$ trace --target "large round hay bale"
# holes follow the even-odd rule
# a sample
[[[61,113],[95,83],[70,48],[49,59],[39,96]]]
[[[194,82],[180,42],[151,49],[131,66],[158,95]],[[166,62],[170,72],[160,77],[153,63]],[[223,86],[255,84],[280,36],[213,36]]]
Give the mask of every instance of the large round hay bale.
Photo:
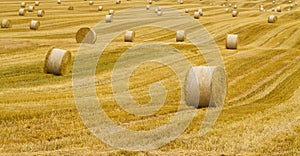
[[[226,48],[229,49],[237,49],[238,41],[238,35],[236,34],[227,34],[226,43]]]
[[[150,5],[146,5],[146,10],[149,10],[150,9]]]
[[[185,97],[187,104],[192,106],[199,107],[216,107],[221,106],[223,105],[225,100],[227,87],[226,82],[226,76],[225,71],[223,68],[215,66],[195,66],[190,69],[186,82],[185,93]]]
[[[103,10],[103,6],[98,6],[98,11],[102,11]]]
[[[37,16],[39,17],[43,17],[45,15],[45,11],[40,9],[41,10],[38,10]]]
[[[195,12],[194,13],[194,19],[199,19],[199,17],[200,15],[198,11],[197,11]]]
[[[189,9],[185,9],[185,13],[189,13]]]
[[[30,26],[30,29],[34,30],[38,30],[40,26],[40,22],[35,20],[32,20],[30,23],[29,28]]]
[[[19,16],[25,16],[26,10],[24,8],[20,8],[19,11]]]
[[[275,23],[277,20],[277,16],[273,15],[270,15],[268,18],[268,23]]]
[[[11,20],[7,19],[3,19],[1,23],[1,28],[11,28],[12,27],[12,23]]]
[[[74,10],[74,7],[73,6],[69,6],[68,9],[69,10]]]
[[[151,4],[152,4],[152,0],[149,0],[148,3]]]
[[[89,5],[93,5],[95,3],[93,1],[89,1]]]
[[[229,9],[227,8],[225,8],[225,12],[228,13],[229,11]]]
[[[121,2],[121,0],[116,0],[116,4],[120,4]]]
[[[232,13],[232,17],[237,17],[238,15],[238,11],[237,10],[233,10]]]
[[[126,42],[133,42],[133,41],[135,37],[135,32],[133,31],[127,30],[125,31],[124,40]]]
[[[61,4],[61,0],[57,0],[57,4]]]
[[[113,15],[114,14],[114,10],[110,9],[108,13],[109,15]]]
[[[21,6],[19,7],[24,8],[26,7],[26,2],[21,2]]]
[[[236,9],[237,9],[237,4],[234,4],[233,8]]]
[[[111,23],[112,21],[112,15],[106,15],[105,18],[105,22],[107,23]]]
[[[179,30],[177,31],[176,32],[176,42],[184,42],[185,38],[185,31],[183,30]]]
[[[276,9],[277,12],[281,12],[281,7],[279,5]]]
[[[28,12],[33,12],[34,10],[34,6],[28,6]]]
[[[82,27],[84,28],[81,28],[77,31],[76,36],[76,42],[79,43],[86,43],[93,44],[95,43],[97,39],[97,35],[95,31],[87,27]]]
[[[69,51],[56,48],[53,48],[48,51],[48,52],[45,59],[44,70],[45,73],[48,73],[58,75],[65,75],[69,73],[71,64],[72,57],[70,52]]]
[[[39,1],[35,1],[35,6],[39,6],[40,2]]]

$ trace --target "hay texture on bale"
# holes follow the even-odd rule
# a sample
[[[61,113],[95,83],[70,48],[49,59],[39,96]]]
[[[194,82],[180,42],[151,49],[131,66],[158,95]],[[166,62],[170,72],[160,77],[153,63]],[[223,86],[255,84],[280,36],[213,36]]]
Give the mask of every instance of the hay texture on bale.
[[[29,6],[28,8],[28,12],[33,12],[34,10],[34,6]]]
[[[185,31],[183,30],[179,30],[177,31],[176,32],[176,42],[184,42],[185,40],[186,34],[185,36]]]
[[[103,6],[98,6],[98,11],[102,11],[103,10]]]
[[[277,16],[273,15],[270,15],[268,18],[268,23],[275,23],[277,20]]]
[[[71,64],[72,57],[70,52],[69,51],[56,48],[53,48],[48,51],[48,52],[45,59],[44,70],[45,73],[48,73],[56,75],[65,75],[69,73]]]
[[[195,66],[190,69],[186,82],[185,93],[185,97],[187,104],[192,106],[199,107],[216,107],[221,106],[223,105],[225,100],[227,87],[226,82],[226,77],[224,68],[223,68],[216,66]]]
[[[32,20],[30,23],[29,28],[30,26],[30,29],[34,30],[38,30],[40,26],[40,22],[35,20]]]
[[[11,28],[12,27],[12,23],[11,20],[7,19],[3,19],[1,23],[1,28]]]
[[[19,16],[25,16],[26,10],[24,8],[20,8],[19,11]]]
[[[74,10],[74,7],[73,6],[69,6],[68,9],[69,10]]]
[[[107,23],[111,23],[112,21],[112,15],[106,15],[105,18],[105,22]]]
[[[200,15],[198,11],[197,11],[195,12],[194,13],[194,19],[199,19],[199,17]]]
[[[236,34],[227,34],[226,41],[226,48],[229,49],[237,49],[238,41],[238,35]]]
[[[237,10],[233,10],[232,13],[232,17],[237,17],[238,15],[238,11]]]
[[[77,31],[76,36],[76,42],[79,43],[84,43],[93,44],[95,43],[97,39],[97,35],[95,31],[87,27],[82,27],[84,28],[81,28]]]
[[[35,6],[39,6],[40,2],[39,1],[35,1]]]
[[[37,16],[39,17],[43,17],[45,15],[45,11],[40,9],[41,10],[38,10]]]
[[[130,30],[126,30],[125,32],[124,39],[125,42],[133,42],[133,41],[135,37],[135,32]]]

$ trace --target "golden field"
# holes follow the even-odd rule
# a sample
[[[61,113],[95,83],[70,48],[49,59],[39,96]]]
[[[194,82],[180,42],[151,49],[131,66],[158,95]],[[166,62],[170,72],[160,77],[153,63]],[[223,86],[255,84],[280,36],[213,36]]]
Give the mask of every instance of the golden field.
[[[214,38],[223,58],[226,70],[228,87],[226,100],[222,112],[213,128],[205,136],[199,137],[200,126],[207,108],[198,109],[195,117],[190,125],[180,137],[156,150],[140,152],[133,152],[117,149],[109,146],[94,136],[85,126],[79,115],[74,101],[71,72],[65,76],[56,76],[43,73],[45,57],[48,51],[53,47],[69,50],[75,57],[80,46],[75,39],[76,31],[82,27],[93,27],[104,19],[109,9],[113,9],[117,12],[128,8],[144,6],[148,4],[146,0],[137,0],[123,1],[117,6],[113,0],[94,1],[94,5],[90,6],[87,1],[79,0],[62,0],[62,4],[57,4],[55,0],[40,1],[40,4],[33,13],[28,13],[24,16],[19,16],[18,11],[22,1],[13,0],[9,1],[0,0],[0,20],[6,18],[12,20],[12,28],[0,30],[0,155],[223,155],[300,155],[300,11],[299,0],[292,3],[299,3],[289,10],[289,1],[277,0],[276,4],[272,4],[272,0],[260,1],[245,0],[237,1],[239,16],[234,18],[230,14],[225,12],[225,7],[221,5],[227,1],[204,1],[185,0],[183,5],[178,4],[176,0],[163,0],[153,1],[151,11],[155,6],[170,7],[183,11],[186,7],[191,10],[189,14],[193,17],[193,11],[202,8],[205,15],[198,20]],[[114,64],[124,51],[138,43],[159,41],[165,42],[181,51],[193,65],[204,65],[206,60],[197,52],[197,48],[188,41],[179,44],[175,42],[175,32],[169,30],[153,27],[135,29],[136,39],[134,43],[124,43],[122,35],[114,39],[112,43],[106,48],[98,63],[95,77],[97,94],[102,106],[109,117],[116,123],[129,129],[136,130],[149,130],[165,124],[176,112],[180,98],[180,87],[174,71],[155,63],[146,63],[137,68],[130,79],[130,92],[133,98],[141,104],[149,102],[150,98],[147,91],[153,82],[162,81],[168,92],[165,104],[156,114],[143,117],[139,117],[128,113],[118,106],[113,96],[110,80]],[[229,50],[225,48],[225,36],[230,33],[237,33],[239,37],[238,50]],[[29,30],[29,23],[32,19],[38,20],[42,23],[39,30]],[[274,13],[278,18],[277,23],[268,23],[267,18]],[[37,17],[37,9],[44,9],[46,13],[44,17]],[[281,6],[283,12],[271,12],[271,8]],[[260,12],[258,8],[261,3],[265,6],[266,12]],[[25,1],[28,5],[34,5],[34,1]],[[97,11],[99,5],[103,5],[103,11]],[[74,6],[74,10],[68,10],[68,6]]]

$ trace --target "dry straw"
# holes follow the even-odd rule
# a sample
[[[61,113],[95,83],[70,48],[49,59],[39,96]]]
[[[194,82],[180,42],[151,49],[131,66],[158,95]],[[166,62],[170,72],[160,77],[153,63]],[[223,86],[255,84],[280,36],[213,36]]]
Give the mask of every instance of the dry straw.
[[[178,30],[176,33],[176,42],[184,42],[185,40],[185,31],[183,30]]]
[[[21,16],[25,16],[26,10],[24,8],[20,8],[19,11],[19,15]]]
[[[227,34],[226,43],[226,48],[229,49],[237,49],[238,41],[238,35],[236,34]]]
[[[1,24],[1,28],[11,28],[12,27],[12,23],[11,20],[7,19],[3,19]]]
[[[25,8],[26,6],[26,2],[21,2],[21,8]]]
[[[227,87],[226,84],[226,78],[225,71],[223,68],[215,66],[195,66],[190,69],[187,79],[186,83],[185,92],[185,97],[187,104],[192,106],[199,107],[212,107],[221,106],[223,105],[225,100]]]
[[[124,40],[126,42],[133,42],[133,41],[135,37],[135,32],[133,31],[127,30],[125,31]]]
[[[98,6],[98,11],[102,11],[103,10],[103,6]]]
[[[95,43],[97,39],[97,35],[95,31],[87,27],[83,27],[85,28],[81,28],[77,31],[76,36],[76,42],[79,43],[84,43],[93,44]]]
[[[277,20],[277,16],[273,15],[270,15],[268,18],[268,23],[275,23]]]
[[[112,21],[112,15],[106,15],[105,18],[105,22],[107,23],[111,23]]]
[[[30,23],[29,28],[30,26],[30,29],[34,30],[38,30],[40,26],[40,22],[35,20],[32,20]]]
[[[41,10],[38,10],[37,16],[39,17],[43,17],[45,15],[45,11],[40,9]]]
[[[199,17],[200,15],[198,11],[197,11],[195,12],[194,13],[194,19],[199,19]]]
[[[40,2],[39,1],[35,1],[35,6],[39,6]]]
[[[232,13],[232,17],[237,17],[238,15],[238,11],[237,10],[233,10]]]
[[[72,60],[71,62],[72,57],[70,52],[68,51],[56,48],[53,48],[48,51],[48,52],[45,59],[44,70],[45,73],[48,73],[58,75],[65,75],[69,73],[71,64]]]
[[[28,6],[28,12],[33,12],[34,10],[34,6]]]

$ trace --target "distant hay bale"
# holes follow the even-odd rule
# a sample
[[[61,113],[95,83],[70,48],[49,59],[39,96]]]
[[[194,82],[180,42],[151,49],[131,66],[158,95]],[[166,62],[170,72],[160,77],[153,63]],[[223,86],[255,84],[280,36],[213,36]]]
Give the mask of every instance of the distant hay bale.
[[[162,11],[162,9],[159,5],[157,8],[157,11]]]
[[[34,10],[34,6],[28,6],[28,12],[33,12]]]
[[[157,16],[162,16],[163,12],[162,14],[162,11],[157,11]]]
[[[7,19],[3,19],[1,24],[1,28],[11,28],[12,27],[12,23],[11,20]]]
[[[45,11],[40,9],[41,10],[38,10],[37,16],[39,17],[43,17],[45,15]]]
[[[46,73],[57,75],[65,75],[69,73],[71,64],[72,56],[70,52],[66,50],[55,48],[53,48],[48,51],[48,52],[45,59],[44,70],[45,74]]]
[[[227,34],[226,43],[226,49],[237,49],[238,43],[238,35],[236,34]]]
[[[270,9],[274,12],[275,10],[275,8]]]
[[[189,13],[189,9],[185,9],[185,13]]]
[[[103,10],[103,6],[98,6],[98,11],[102,11]]]
[[[228,13],[229,11],[228,7],[227,9],[226,7],[225,12]]]
[[[74,7],[73,6],[69,6],[68,9],[69,10],[74,10]]]
[[[38,30],[40,26],[40,22],[35,20],[31,20],[30,25],[29,24],[30,29],[34,30]]]
[[[35,1],[35,6],[39,6],[40,2],[39,1]]]
[[[275,4],[275,0],[273,0],[272,3]]]
[[[281,7],[279,5],[276,9],[277,12],[281,12]]]
[[[121,0],[116,0],[116,4],[120,4],[121,2]]]
[[[186,80],[185,91],[185,99],[187,104],[191,106],[198,107],[216,107],[221,106],[223,105],[225,100],[227,87],[226,84],[226,76],[224,68],[223,68],[216,66],[195,66],[190,69]]]
[[[152,4],[152,0],[149,0],[148,3],[151,4]]]
[[[233,8],[236,9],[237,9],[237,5],[235,4]]]
[[[237,17],[238,15],[238,11],[237,10],[233,10],[232,13],[232,17]]]
[[[111,23],[112,21],[112,15],[106,15],[105,18],[106,23]]]
[[[176,32],[176,42],[184,42],[185,40],[185,31],[183,30],[179,30],[177,31]]]
[[[179,3],[179,4],[183,4],[184,3],[183,0],[180,0]]]
[[[149,10],[150,9],[150,5],[146,5],[146,10]]]
[[[84,28],[81,28],[77,31],[76,36],[76,42],[79,43],[84,43],[93,44],[95,43],[97,39],[97,35],[95,31],[87,27],[82,27]]]
[[[57,0],[57,4],[61,4],[61,0]]]
[[[114,10],[110,9],[108,13],[109,15],[113,15],[114,14]]]
[[[26,12],[27,11],[23,8],[20,8],[19,11],[19,16],[25,16]]]
[[[93,1],[89,1],[89,5],[93,5],[95,3]]]
[[[25,8],[26,6],[26,2],[21,2],[21,8]]]
[[[277,20],[277,16],[273,15],[270,15],[268,18],[268,23],[275,23]]]
[[[198,11],[197,11],[195,12],[194,13],[194,19],[199,19],[199,17],[200,15]]]
[[[230,3],[229,2],[228,7],[231,7],[233,5]]]
[[[125,32],[124,39],[125,42],[133,42],[133,41],[135,37],[135,32],[130,30],[126,30]]]

